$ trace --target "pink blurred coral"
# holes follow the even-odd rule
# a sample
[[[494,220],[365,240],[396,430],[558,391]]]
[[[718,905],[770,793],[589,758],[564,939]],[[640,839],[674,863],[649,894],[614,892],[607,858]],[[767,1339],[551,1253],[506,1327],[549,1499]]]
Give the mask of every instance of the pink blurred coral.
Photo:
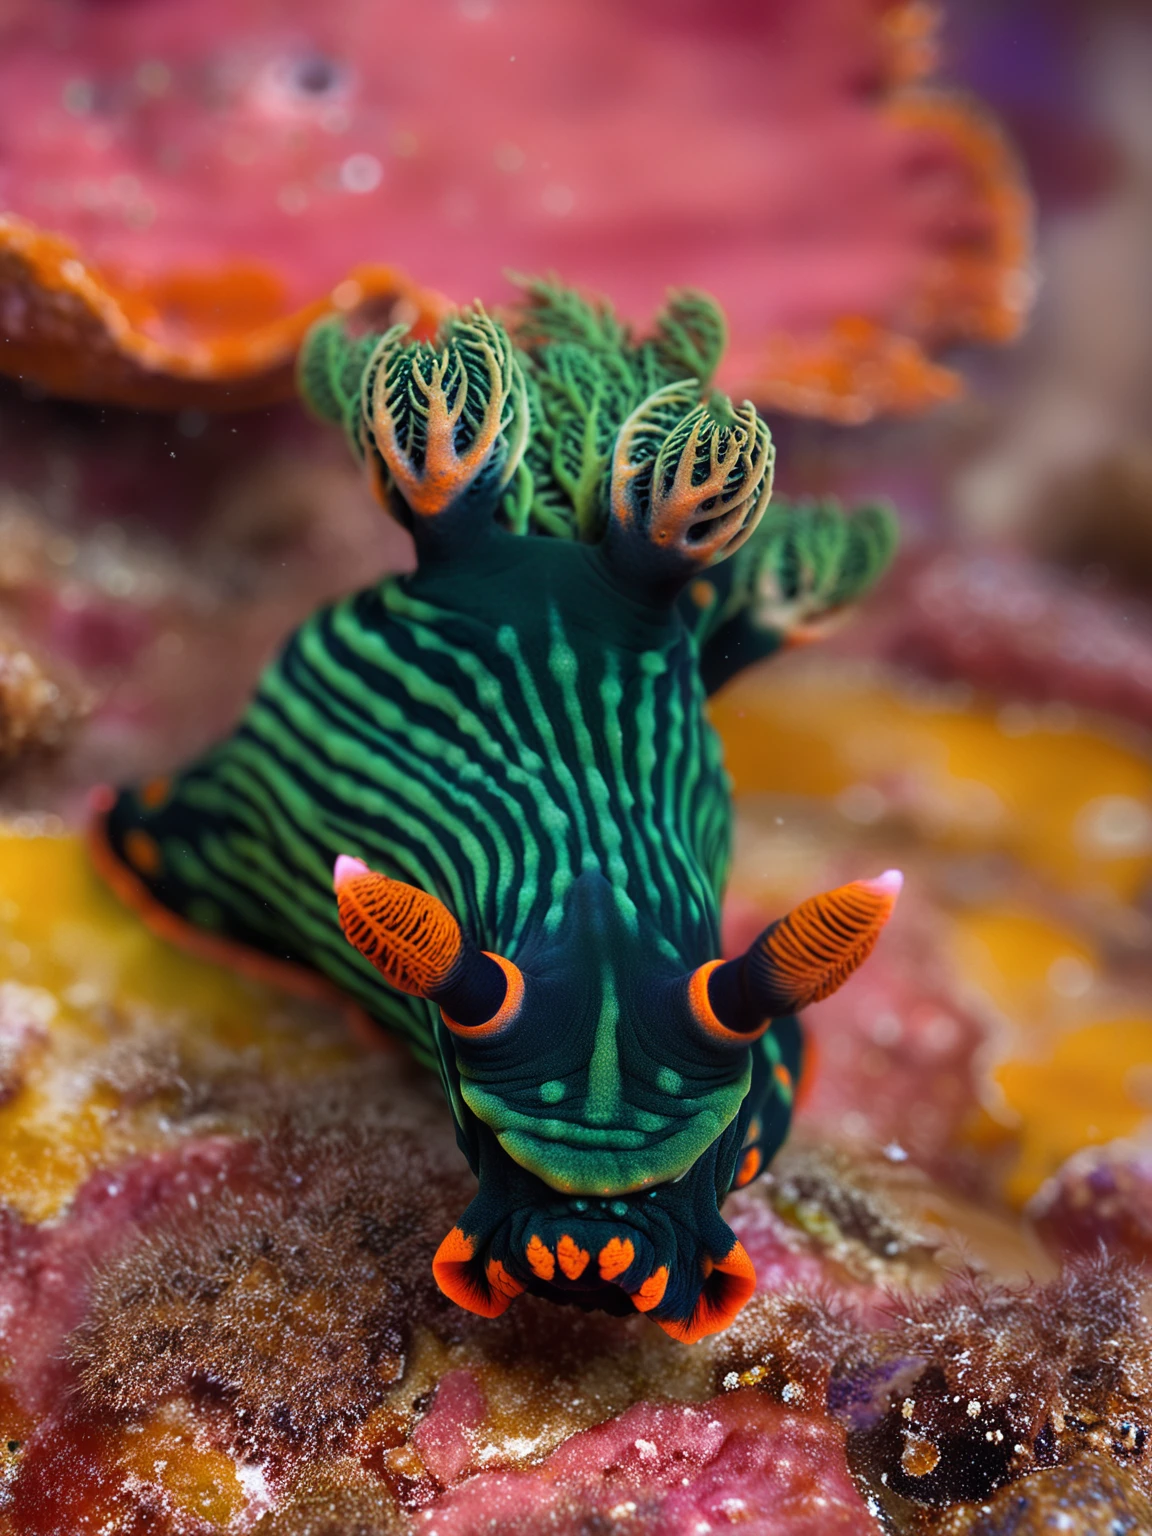
[[[904,601],[890,591],[884,612],[876,615],[875,644],[881,655],[941,678],[962,680],[1003,698],[1044,702],[1061,702],[1121,716],[1146,727],[1152,722],[1152,614],[1133,598],[1119,604],[1087,591],[1038,562],[992,551],[970,554],[952,550],[910,565],[898,579],[907,586]],[[859,646],[863,637],[857,630],[852,641]]]
[[[349,268],[379,257],[460,300],[499,297],[504,270],[560,270],[568,280],[609,292],[628,316],[649,314],[668,283],[708,287],[728,310],[734,335],[727,382],[783,408],[858,420],[878,411],[915,409],[956,391],[958,379],[929,356],[955,340],[1003,341],[1016,333],[1028,303],[1029,203],[998,131],[972,106],[923,87],[933,57],[930,9],[912,0],[745,0],[721,13],[701,1],[583,0],[543,7],[530,0],[436,0],[419,7],[391,1],[142,0],[129,8],[17,0],[0,29],[0,195],[13,216],[0,223],[0,284],[5,320],[0,365],[62,393],[155,406],[193,400],[246,404],[285,392],[287,359],[316,304],[373,299],[410,318],[436,306],[391,270]]]
[[[1033,1197],[1027,1212],[1047,1245],[1060,1256],[1091,1255],[1103,1249],[1152,1265],[1152,1147],[1121,1141],[1098,1147],[1089,1147],[1074,1155]]]

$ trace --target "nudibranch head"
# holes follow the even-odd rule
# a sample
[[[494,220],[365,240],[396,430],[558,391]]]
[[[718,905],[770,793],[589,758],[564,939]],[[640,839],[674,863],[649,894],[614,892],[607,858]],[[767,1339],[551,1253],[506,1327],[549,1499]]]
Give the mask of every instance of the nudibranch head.
[[[896,871],[809,899],[770,927],[738,958],[679,969],[654,939],[619,922],[612,887],[595,871],[577,878],[562,933],[527,944],[514,958],[481,951],[439,899],[342,855],[333,878],[345,937],[392,985],[436,1004],[461,1133],[480,1176],[480,1193],[442,1244],[433,1268],[443,1290],[467,1309],[494,1316],[525,1290],[587,1306],[647,1312],[674,1337],[690,1342],[727,1325],[755,1287],[752,1265],[718,1210],[726,1193],[758,1172],[766,1143],[773,1150],[789,1117],[801,1058],[795,1009],[828,995],[866,958],[895,903],[902,879]]]

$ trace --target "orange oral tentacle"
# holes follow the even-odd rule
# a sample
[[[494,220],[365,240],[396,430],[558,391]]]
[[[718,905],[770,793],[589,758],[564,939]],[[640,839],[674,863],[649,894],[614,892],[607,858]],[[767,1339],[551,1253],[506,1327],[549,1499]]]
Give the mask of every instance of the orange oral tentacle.
[[[738,1314],[754,1291],[756,1282],[755,1270],[742,1245],[737,1241],[724,1258],[715,1262],[690,1318],[686,1320],[656,1319],[660,1327],[672,1337],[684,1343],[692,1343],[728,1327]]]
[[[509,1276],[498,1260],[490,1261],[486,1276],[477,1272],[474,1242],[458,1227],[453,1227],[438,1248],[432,1264],[433,1276],[439,1288],[447,1297],[465,1310],[487,1318],[494,1318],[502,1314],[523,1287]]]

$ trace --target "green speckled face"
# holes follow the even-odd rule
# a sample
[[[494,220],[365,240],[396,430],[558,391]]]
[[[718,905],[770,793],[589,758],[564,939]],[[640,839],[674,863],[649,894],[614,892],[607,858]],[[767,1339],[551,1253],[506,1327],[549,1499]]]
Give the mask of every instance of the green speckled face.
[[[525,994],[516,1018],[497,1039],[452,1040],[464,1105],[489,1129],[508,1156],[558,1192],[604,1196],[636,1191],[680,1178],[736,1118],[751,1083],[751,1053],[747,1047],[718,1048],[694,1019],[687,994],[688,966],[671,973],[667,960],[632,944],[616,955],[606,926],[614,916],[612,890],[599,876],[582,877],[571,894],[563,941],[537,956],[538,975],[524,962]]]

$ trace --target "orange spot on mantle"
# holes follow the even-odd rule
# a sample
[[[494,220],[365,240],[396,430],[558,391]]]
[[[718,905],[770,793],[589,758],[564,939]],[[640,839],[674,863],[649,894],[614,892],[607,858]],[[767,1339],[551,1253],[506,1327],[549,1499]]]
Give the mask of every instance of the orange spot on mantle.
[[[534,1233],[526,1247],[526,1259],[533,1272],[540,1278],[546,1281],[551,1281],[555,1273],[556,1263],[554,1256],[537,1234]]]
[[[576,1280],[582,1275],[588,1264],[590,1255],[588,1251],[579,1247],[570,1235],[564,1233],[557,1246],[557,1256],[562,1273],[570,1280]]]
[[[613,1236],[600,1252],[598,1261],[601,1277],[605,1280],[610,1281],[615,1279],[629,1268],[635,1257],[634,1246],[630,1239]]]
[[[125,853],[133,866],[138,872],[146,876],[155,876],[160,872],[162,865],[162,857],[159,846],[150,834],[138,828],[133,828],[125,835],[124,842]]]
[[[638,1311],[647,1312],[660,1304],[666,1291],[669,1275],[668,1266],[659,1266],[644,1282],[639,1289],[632,1297],[633,1305]]]

